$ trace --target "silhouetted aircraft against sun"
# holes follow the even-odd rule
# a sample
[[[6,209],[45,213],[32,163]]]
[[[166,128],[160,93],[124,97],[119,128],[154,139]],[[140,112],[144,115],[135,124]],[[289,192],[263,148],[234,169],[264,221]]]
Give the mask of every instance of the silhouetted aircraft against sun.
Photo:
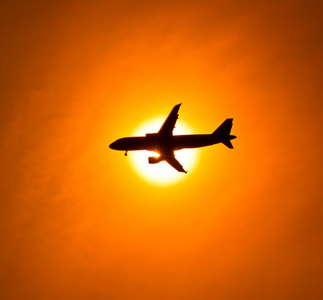
[[[232,126],[232,118],[227,119],[211,134],[178,135],[173,136],[173,130],[178,117],[178,111],[181,104],[177,104],[172,110],[158,132],[156,133],[147,133],[146,136],[136,137],[127,137],[119,139],[112,143],[109,147],[115,150],[124,150],[127,157],[127,151],[144,150],[153,151],[159,153],[160,157],[149,157],[148,160],[149,164],[159,163],[161,161],[165,161],[177,170],[177,171],[187,173],[177,159],[175,158],[174,151],[180,150],[186,148],[195,148],[209,146],[214,144],[221,143],[232,149],[233,147],[231,142],[236,136],[230,134]]]

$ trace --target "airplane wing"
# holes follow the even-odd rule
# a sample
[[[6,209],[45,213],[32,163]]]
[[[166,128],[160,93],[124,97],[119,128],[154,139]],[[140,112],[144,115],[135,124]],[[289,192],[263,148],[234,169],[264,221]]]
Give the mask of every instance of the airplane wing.
[[[174,107],[164,122],[159,131],[158,134],[167,135],[172,135],[172,132],[175,126],[175,124],[178,118],[178,112],[181,104],[179,104],[175,106]]]
[[[182,172],[186,173],[188,172],[184,170],[183,167],[175,157],[174,154],[172,156],[168,156],[164,158],[166,162],[176,169],[178,172]]]
[[[171,139],[172,134],[173,130],[175,127],[176,122],[178,118],[178,112],[181,105],[182,104],[177,104],[179,105],[174,106],[172,110],[164,122],[160,129],[158,133],[159,136],[168,137]],[[187,173],[177,159],[176,159],[172,148],[167,148],[169,149],[164,149],[163,153],[161,153],[161,155],[165,161],[178,171],[178,172],[182,172]],[[171,144],[171,140],[169,141]]]

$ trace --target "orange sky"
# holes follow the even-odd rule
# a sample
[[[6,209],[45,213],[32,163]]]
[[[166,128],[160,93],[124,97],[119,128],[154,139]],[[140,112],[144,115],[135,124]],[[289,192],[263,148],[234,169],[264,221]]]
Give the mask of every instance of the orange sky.
[[[0,299],[305,299],[323,298],[322,181],[323,176],[322,133],[322,5],[317,1],[271,1],[267,4],[251,1],[155,1],[18,1],[5,1],[0,4],[1,51],[0,188]],[[168,114],[172,107],[181,101],[180,118],[198,133],[211,133],[228,117],[233,117],[234,151],[220,145],[202,149],[199,163],[186,179],[170,187],[155,187],[138,176],[122,153],[110,150],[107,146],[116,139],[131,134],[142,122],[156,115]]]

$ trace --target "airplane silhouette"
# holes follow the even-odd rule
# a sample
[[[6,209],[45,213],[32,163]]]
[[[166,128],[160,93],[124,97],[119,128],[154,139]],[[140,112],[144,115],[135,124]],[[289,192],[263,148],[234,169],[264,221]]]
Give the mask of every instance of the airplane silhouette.
[[[125,157],[128,151],[143,150],[153,151],[159,153],[160,157],[149,157],[148,160],[149,164],[155,164],[161,161],[165,161],[179,172],[187,173],[177,159],[175,158],[174,151],[180,150],[186,148],[196,148],[213,145],[213,144],[222,143],[233,150],[231,140],[236,138],[236,136],[230,134],[232,126],[232,118],[227,119],[211,134],[178,135],[173,136],[173,130],[178,117],[178,112],[181,104],[177,104],[172,110],[157,133],[147,133],[146,136],[134,137],[127,137],[119,139],[109,145],[110,148],[114,150],[121,150],[125,151]]]

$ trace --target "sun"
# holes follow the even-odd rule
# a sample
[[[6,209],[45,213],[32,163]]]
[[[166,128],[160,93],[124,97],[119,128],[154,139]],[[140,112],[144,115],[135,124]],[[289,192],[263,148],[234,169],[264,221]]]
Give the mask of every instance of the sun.
[[[155,164],[148,164],[148,156],[159,156],[159,153],[148,151],[134,151],[128,152],[128,156],[131,162],[131,164],[135,172],[145,180],[152,184],[162,186],[172,185],[188,177],[192,172],[197,163],[199,151],[198,149],[182,149],[184,150],[175,151],[175,156],[178,160],[188,172],[187,174],[178,172],[165,161]],[[165,116],[159,116],[149,120],[140,125],[133,133],[134,136],[143,136],[147,133],[157,133],[165,119]],[[191,128],[181,120],[177,122],[173,132],[174,135],[187,134],[192,134],[193,132]]]

